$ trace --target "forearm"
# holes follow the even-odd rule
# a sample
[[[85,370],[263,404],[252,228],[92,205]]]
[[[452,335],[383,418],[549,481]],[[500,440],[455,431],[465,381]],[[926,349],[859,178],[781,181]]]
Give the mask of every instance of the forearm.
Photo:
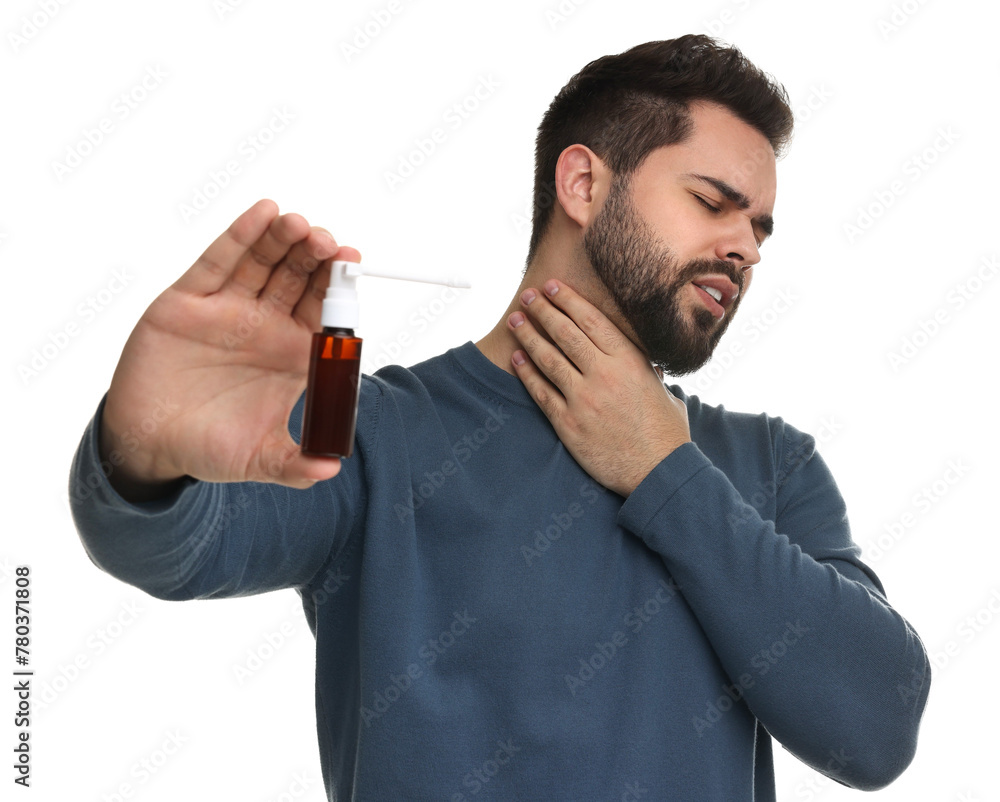
[[[182,599],[242,595],[304,584],[315,574],[336,545],[337,532],[345,533],[349,521],[334,511],[347,495],[329,486],[305,492],[255,482],[213,483],[182,479],[165,495],[146,501],[125,500],[107,477],[117,469],[113,463],[100,461],[99,426],[103,400],[82,438],[71,469],[69,492],[71,510],[84,546],[94,563],[114,576],[159,598]],[[298,505],[288,502],[294,494],[313,495]],[[331,504],[320,513],[320,498]]]
[[[929,680],[929,669],[924,649],[906,621],[887,604],[856,563],[852,548],[832,548],[825,554],[809,555],[742,500],[734,486],[693,444],[685,445],[661,463],[623,507],[621,522],[661,555],[741,696],[770,733],[805,762],[847,784],[863,788],[881,787],[896,777],[911,760]]]

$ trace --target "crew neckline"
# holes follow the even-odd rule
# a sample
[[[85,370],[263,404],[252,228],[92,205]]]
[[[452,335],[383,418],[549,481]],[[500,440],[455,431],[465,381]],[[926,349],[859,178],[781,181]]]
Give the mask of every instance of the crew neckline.
[[[538,408],[536,403],[518,377],[505,371],[490,360],[476,345],[474,341],[470,340],[460,346],[454,347],[448,351],[470,377],[503,398],[516,404],[530,408]],[[660,381],[669,392],[686,403],[691,396],[681,386],[664,380]]]
[[[537,408],[537,405],[519,378],[496,365],[479,349],[473,341],[469,341],[450,350],[451,355],[459,365],[473,380],[489,389],[495,394],[515,404],[529,408]]]

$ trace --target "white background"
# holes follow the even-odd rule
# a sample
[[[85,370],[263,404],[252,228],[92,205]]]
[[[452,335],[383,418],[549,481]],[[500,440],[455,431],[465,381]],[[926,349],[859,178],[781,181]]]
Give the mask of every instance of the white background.
[[[567,79],[592,58],[688,32],[716,33],[786,85],[799,121],[795,142],[780,166],[775,237],[765,246],[752,291],[709,367],[678,383],[709,402],[777,415],[816,435],[848,502],[854,534],[896,605],[938,661],[915,762],[878,800],[998,800],[995,677],[1000,639],[996,470],[997,275],[976,273],[997,258],[997,4],[982,2],[728,0],[682,3],[628,0],[551,3],[400,0],[386,25],[352,55],[343,49],[387,2],[350,3],[184,0],[169,3],[16,1],[3,5],[0,62],[4,101],[0,246],[6,301],[3,305],[5,445],[0,590],[4,643],[13,641],[13,566],[31,564],[35,685],[33,788],[9,798],[103,800],[129,783],[133,799],[323,800],[313,714],[311,639],[292,591],[245,599],[177,604],[156,601],[96,570],[84,554],[68,513],[66,483],[72,453],[110,378],[121,348],[140,313],[244,208],[267,196],[362,250],[367,263],[468,274],[477,286],[446,304],[439,289],[366,279],[361,330],[368,357],[383,357],[402,333],[415,340],[393,360],[408,365],[484,334],[500,316],[518,282],[527,244],[534,133],[542,112]],[[860,799],[776,750],[779,800]],[[390,187],[386,177],[437,126],[447,137],[403,182]],[[456,127],[444,115],[485,80],[499,85]],[[13,692],[4,693],[3,783],[10,789]],[[254,652],[271,657],[241,682],[235,674]],[[240,167],[222,189],[210,178],[232,160]],[[263,133],[277,110],[294,117],[283,130]],[[86,143],[103,117],[113,126],[95,146]],[[200,192],[212,195],[200,211],[183,214]],[[267,637],[284,628],[283,643],[269,651]],[[249,159],[251,135],[266,145]]]

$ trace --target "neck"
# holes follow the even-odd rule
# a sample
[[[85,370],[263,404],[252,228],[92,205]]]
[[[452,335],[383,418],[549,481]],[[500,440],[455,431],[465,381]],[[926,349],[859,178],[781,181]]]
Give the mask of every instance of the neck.
[[[522,347],[507,325],[509,315],[522,309],[520,297],[524,289],[533,288],[540,292],[545,281],[554,278],[566,284],[599,308],[603,308],[602,299],[606,297],[606,290],[595,275],[583,251],[580,228],[575,224],[568,221],[557,207],[554,220],[550,224],[550,229],[539,244],[510,303],[497,323],[485,336],[475,343],[479,349],[491,362],[512,375],[516,375],[512,363],[512,354]]]
[[[512,365],[512,354],[522,347],[511,332],[507,324],[508,316],[521,308],[520,295],[525,289],[535,286],[534,278],[530,269],[525,275],[508,306],[494,327],[482,338],[475,343],[478,348],[491,362],[512,375],[516,375]]]
[[[569,248],[562,250],[544,244],[529,265],[517,289],[503,314],[491,330],[475,344],[489,360],[510,374],[516,375],[512,363],[512,353],[522,348],[507,324],[508,315],[516,311],[524,311],[519,297],[525,289],[532,288],[541,293],[545,281],[553,278],[565,283],[583,297],[609,315],[607,291],[588,265],[584,267],[580,265],[580,260],[568,256]]]
[[[603,285],[593,274],[574,268],[572,260],[554,260],[539,258],[531,263],[505,311],[490,331],[474,344],[491,362],[512,375],[517,375],[512,365],[512,356],[515,351],[524,350],[507,325],[508,316],[515,311],[523,311],[519,298],[525,289],[533,288],[540,293],[544,282],[551,278],[562,281],[603,312],[620,329],[627,327],[623,333],[634,341],[634,336],[630,329],[611,308],[611,302]],[[656,373],[663,379],[663,372],[657,366]]]

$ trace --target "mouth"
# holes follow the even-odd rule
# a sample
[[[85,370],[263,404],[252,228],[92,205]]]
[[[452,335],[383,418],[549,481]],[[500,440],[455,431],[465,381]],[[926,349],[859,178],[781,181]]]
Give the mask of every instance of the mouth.
[[[739,288],[726,277],[717,275],[696,280],[692,282],[699,297],[715,318],[721,319],[732,306],[739,294]]]

